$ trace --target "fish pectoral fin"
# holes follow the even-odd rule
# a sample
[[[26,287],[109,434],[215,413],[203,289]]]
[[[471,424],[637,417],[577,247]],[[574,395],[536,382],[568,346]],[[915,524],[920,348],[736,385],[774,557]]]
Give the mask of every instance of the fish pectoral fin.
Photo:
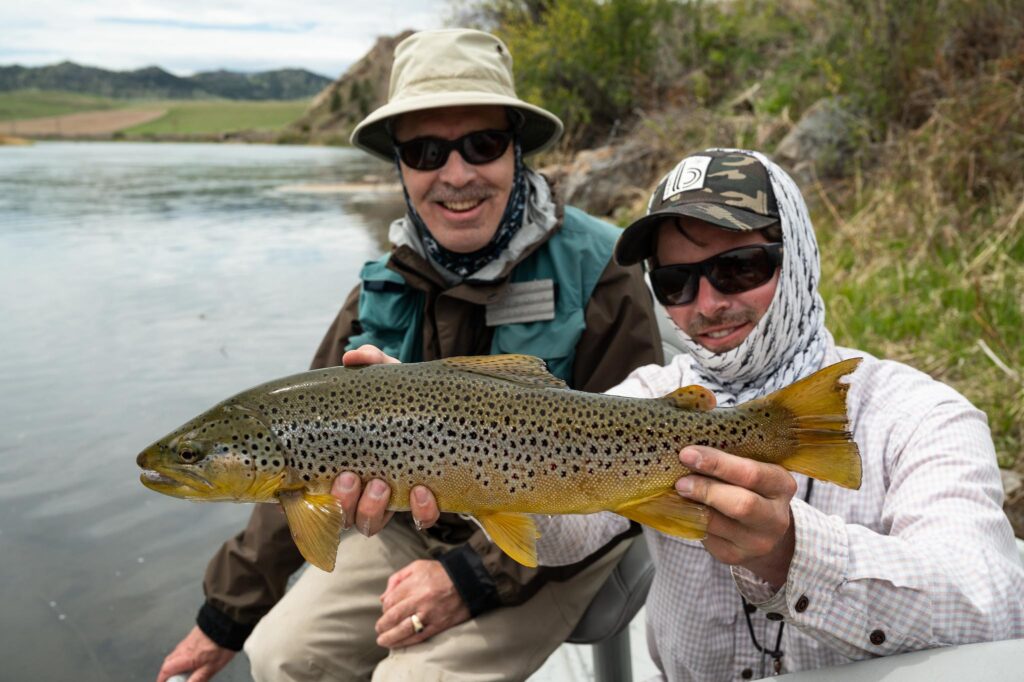
[[[632,520],[667,534],[688,539],[702,539],[706,537],[709,509],[705,506],[682,498],[673,489],[651,497],[632,501],[612,511]]]
[[[339,501],[330,494],[312,494],[301,491],[292,491],[279,494],[279,499],[284,509],[292,537],[301,554],[309,563],[326,572],[334,571],[338,545],[343,527],[344,514]]]
[[[493,513],[476,516],[478,521],[493,542],[508,555],[521,564],[530,567],[537,567],[536,540],[539,535],[533,520],[529,515],[514,513]]]
[[[660,399],[671,403],[679,409],[703,411],[709,411],[714,409],[717,405],[717,401],[713,393],[708,389],[698,385],[692,385],[680,388],[671,393],[664,396]]]

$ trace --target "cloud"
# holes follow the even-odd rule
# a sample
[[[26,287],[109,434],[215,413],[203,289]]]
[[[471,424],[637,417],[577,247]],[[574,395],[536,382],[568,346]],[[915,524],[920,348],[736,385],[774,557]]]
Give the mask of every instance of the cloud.
[[[317,27],[317,22],[306,22],[290,25],[282,25],[266,23],[235,24],[215,23],[202,23],[182,20],[115,17],[99,17],[98,22],[134,26],[153,26],[167,28],[177,28],[189,30],[209,30],[275,33],[308,33]]]
[[[0,26],[4,26],[0,47],[0,64],[42,65],[67,60],[108,69],[127,70],[157,65],[179,75],[222,68],[251,71],[288,67],[304,68],[334,78],[365,54],[379,36],[396,34],[403,30],[440,27],[449,0],[375,0],[371,3],[348,0],[291,0],[285,4],[275,0],[229,0],[212,4],[202,0],[139,0],[128,5],[120,0],[36,0],[22,3],[0,3]]]

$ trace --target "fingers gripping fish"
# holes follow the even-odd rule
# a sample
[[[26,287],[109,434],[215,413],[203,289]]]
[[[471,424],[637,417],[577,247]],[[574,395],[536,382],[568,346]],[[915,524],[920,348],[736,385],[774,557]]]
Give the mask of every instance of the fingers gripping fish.
[[[378,477],[391,485],[391,510],[406,511],[409,492],[418,483],[430,488],[442,511],[473,515],[496,544],[520,563],[535,567],[537,533],[530,514],[583,514],[609,510],[671,535],[698,540],[706,535],[708,509],[675,493],[674,481],[690,472],[677,459],[684,445],[703,444],[850,488],[859,488],[862,462],[847,426],[846,385],[838,380],[856,369],[859,359],[837,363],[771,395],[731,408],[716,408],[713,394],[697,385],[682,388],[660,399],[634,399],[573,391],[547,371],[540,358],[517,355],[450,358],[431,362],[315,370],[266,383],[229,398],[150,446],[138,456],[142,484],[164,494],[194,500],[282,503],[296,545],[309,562],[328,572],[333,569],[343,521],[340,504],[329,494],[332,481],[342,471],[353,471],[365,481]]]

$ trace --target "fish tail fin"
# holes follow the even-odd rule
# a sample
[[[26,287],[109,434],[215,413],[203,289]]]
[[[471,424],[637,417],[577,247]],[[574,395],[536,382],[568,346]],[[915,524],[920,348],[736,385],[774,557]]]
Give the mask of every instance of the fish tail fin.
[[[860,363],[860,358],[853,358],[829,366],[791,385],[753,402],[767,404],[788,413],[792,434],[796,442],[793,452],[777,462],[786,469],[851,489],[860,489],[862,474],[862,466],[859,450],[850,432],[846,406],[847,383],[841,383],[839,379],[853,372]]]

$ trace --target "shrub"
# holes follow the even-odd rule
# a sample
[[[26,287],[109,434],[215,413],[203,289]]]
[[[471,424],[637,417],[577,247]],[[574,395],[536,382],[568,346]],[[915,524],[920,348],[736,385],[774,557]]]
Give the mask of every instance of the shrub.
[[[557,112],[566,124],[567,143],[586,145],[615,130],[641,103],[658,96],[652,89],[654,56],[659,47],[656,26],[670,4],[665,0],[566,0],[550,4],[536,21],[537,11],[526,2],[507,9],[504,22],[496,31],[508,44],[515,59],[517,86],[521,96]]]

